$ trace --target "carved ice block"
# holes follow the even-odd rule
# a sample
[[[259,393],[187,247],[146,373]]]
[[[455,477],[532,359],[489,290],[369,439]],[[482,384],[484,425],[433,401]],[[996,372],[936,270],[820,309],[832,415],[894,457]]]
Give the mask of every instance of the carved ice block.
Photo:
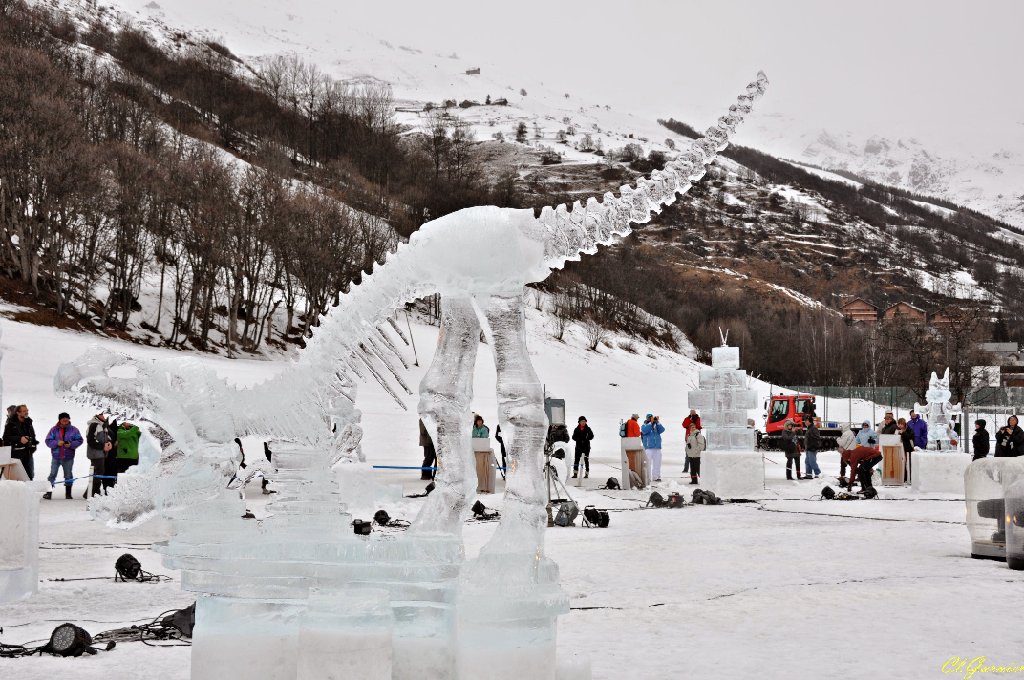
[[[702,411],[709,411],[716,408],[716,392],[711,390],[706,391],[692,391],[688,393],[688,408],[695,409]]]
[[[719,390],[715,392],[715,410],[744,410],[756,408],[757,400],[757,393],[753,390]]]
[[[702,425],[709,428],[737,427],[741,427],[745,428],[747,423],[747,410],[726,410],[724,411],[710,411],[702,416]]]
[[[712,491],[721,498],[757,498],[765,495],[764,482],[764,463],[760,452],[749,451],[707,451],[702,456],[701,488]]]
[[[756,435],[754,430],[745,428],[743,429],[735,429],[729,430],[730,434],[730,448],[733,450],[745,450],[747,451],[755,449],[756,443]]]
[[[703,390],[725,389],[732,388],[745,388],[747,383],[746,373],[742,370],[736,369],[702,368],[699,372],[699,388]]]
[[[740,366],[739,347],[716,347],[712,349],[712,367],[718,368],[738,369]]]

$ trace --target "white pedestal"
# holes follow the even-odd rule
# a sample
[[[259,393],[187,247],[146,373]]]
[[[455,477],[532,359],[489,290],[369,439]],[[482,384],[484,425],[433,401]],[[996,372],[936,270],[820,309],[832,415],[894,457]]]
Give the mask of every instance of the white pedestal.
[[[757,451],[704,451],[701,456],[701,471],[700,488],[711,491],[721,498],[753,498],[762,497],[765,493],[764,481],[765,477],[763,455]]]
[[[972,459],[969,455],[954,451],[929,451],[915,450],[910,455],[912,470],[912,490],[921,493],[949,493],[960,494],[964,493],[964,473]]]
[[[16,481],[0,480],[0,577],[0,604],[21,599],[35,594],[38,589],[39,504],[41,496],[29,483]]]

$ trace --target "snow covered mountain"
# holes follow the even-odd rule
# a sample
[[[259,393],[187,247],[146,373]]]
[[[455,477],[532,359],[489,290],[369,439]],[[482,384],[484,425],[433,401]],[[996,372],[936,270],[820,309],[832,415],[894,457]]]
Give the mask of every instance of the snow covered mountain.
[[[1019,227],[1024,227],[1024,122],[1019,124],[1017,137],[998,140],[978,139],[955,145],[950,139],[944,144],[925,141],[912,136],[866,135],[825,129],[794,135],[794,121],[780,116],[760,118],[752,122],[752,133],[759,147],[776,155],[829,169],[842,170],[882,183],[933,196],[972,208]]]

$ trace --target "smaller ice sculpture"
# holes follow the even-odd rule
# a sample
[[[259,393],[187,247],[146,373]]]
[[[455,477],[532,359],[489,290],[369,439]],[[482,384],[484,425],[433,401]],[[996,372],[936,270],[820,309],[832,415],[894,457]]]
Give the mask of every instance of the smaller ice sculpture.
[[[980,558],[1005,560],[1005,544],[1007,540],[1006,524],[1005,519],[1008,513],[1004,505],[1004,482],[1008,472],[1012,469],[1024,470],[1024,460],[1013,458],[997,458],[987,457],[972,462],[965,471],[963,477],[967,516],[967,526],[971,539],[971,557]]]
[[[756,434],[747,425],[747,411],[756,407],[757,393],[748,387],[748,376],[739,366],[739,348],[727,346],[724,334],[722,346],[712,349],[712,367],[703,369],[699,372],[699,389],[689,392],[688,407],[700,410],[708,447],[702,457],[702,486],[725,498],[748,497],[764,494],[764,467],[762,455],[756,450]]]
[[[38,590],[39,493],[32,483],[18,481],[0,480],[0,565],[0,604],[17,600],[33,595]]]
[[[941,380],[934,371],[929,382],[929,388],[925,395],[928,401],[926,405],[915,404],[915,410],[926,415],[926,419],[928,423],[928,449],[949,450],[955,449],[951,442],[955,440],[956,435],[949,417],[963,412],[960,405],[952,405],[950,401],[951,393],[949,387],[949,369],[947,368]]]

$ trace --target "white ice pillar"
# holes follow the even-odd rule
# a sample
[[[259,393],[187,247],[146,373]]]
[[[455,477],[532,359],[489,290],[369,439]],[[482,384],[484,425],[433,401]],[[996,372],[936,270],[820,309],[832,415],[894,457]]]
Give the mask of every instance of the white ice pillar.
[[[438,531],[460,536],[468,499],[477,487],[471,440],[471,402],[473,395],[473,376],[480,337],[480,326],[470,296],[444,296],[441,301],[441,324],[436,351],[431,365],[420,384],[419,414],[435,444],[438,455],[438,469],[435,479],[436,488],[427,499],[411,530],[415,533]]]
[[[483,549],[484,553],[513,553],[533,555],[542,553],[546,522],[543,468],[543,452],[547,431],[543,387],[533,367],[526,345],[522,291],[512,294],[490,297],[482,309],[487,321],[496,367],[496,387],[500,422],[507,455],[506,487],[501,520],[493,537]]]
[[[527,353],[521,290],[513,294],[493,296],[480,305],[488,325],[496,364],[499,417],[508,455],[508,468],[502,517],[492,539],[481,549],[480,557],[465,564],[459,582],[457,602],[458,618],[458,680],[555,680],[557,617],[568,611],[567,598],[560,588],[558,566],[542,553],[546,521],[543,476],[543,450],[547,427],[543,406],[543,390]]]
[[[41,495],[27,482],[0,480],[0,565],[0,604],[14,601],[36,594],[38,587],[39,502]]]

